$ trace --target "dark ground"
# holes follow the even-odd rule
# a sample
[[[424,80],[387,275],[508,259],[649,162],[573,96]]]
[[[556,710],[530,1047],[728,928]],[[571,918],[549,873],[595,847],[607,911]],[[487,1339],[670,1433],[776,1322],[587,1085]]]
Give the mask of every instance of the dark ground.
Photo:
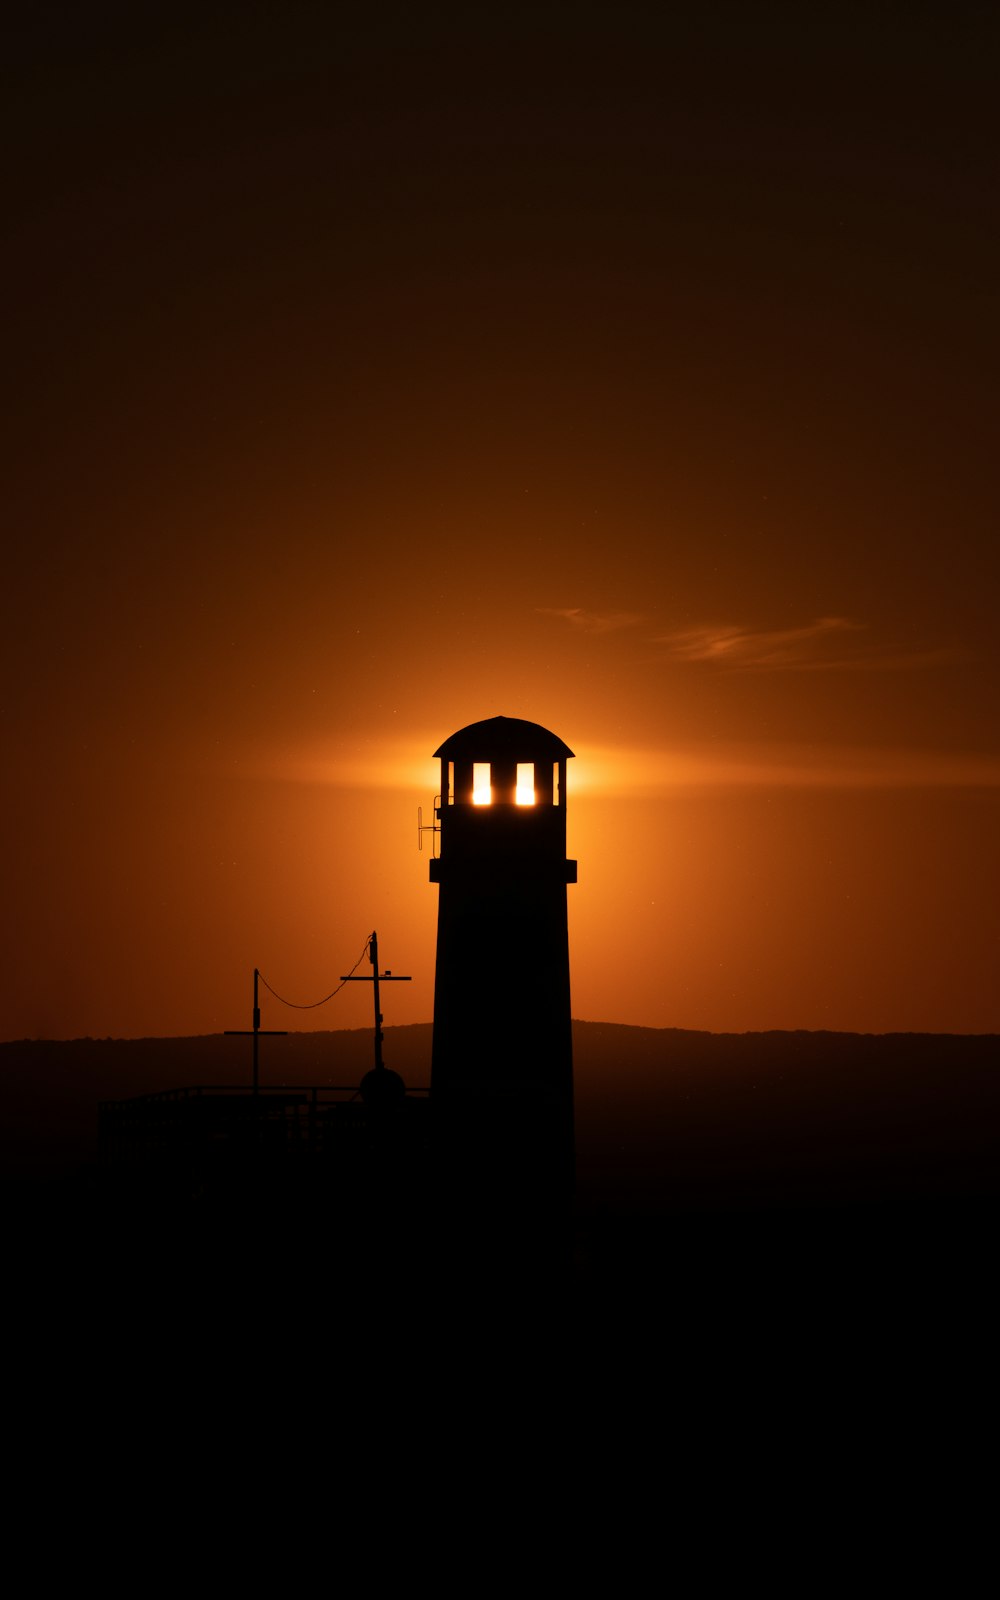
[[[853,1250],[871,1266],[880,1259],[960,1259],[986,1248],[993,1235],[1000,1184],[996,1156],[1000,1111],[1000,1067],[997,1037],[783,1033],[723,1035],[576,1022],[574,1026],[577,1168],[576,1278],[581,1282],[642,1281],[719,1251],[743,1263],[762,1253],[785,1262]],[[13,1245],[37,1234],[55,1241],[83,1219],[106,1235],[115,1219],[90,1217],[97,1172],[97,1103],[184,1085],[246,1083],[250,1067],[250,1040],[211,1036],[191,1039],[26,1041],[0,1045],[0,1164],[7,1194],[6,1218]],[[262,1083],[355,1085],[372,1063],[369,1031],[293,1035],[260,1041]],[[385,1061],[415,1088],[429,1079],[430,1024],[386,1030]],[[337,1218],[322,1224],[327,1260],[338,1257]]]
[[[941,1484],[987,1429],[997,1327],[993,1305],[999,1184],[995,1154],[1000,1094],[996,1038],[783,1034],[724,1036],[576,1023],[577,1209],[572,1261],[427,1260],[418,1195],[389,1196],[390,1228],[358,1229],[356,1217],[231,1209],[165,1226],[128,1201],[102,1196],[96,1172],[97,1101],[189,1083],[248,1081],[250,1041],[216,1038],[0,1045],[4,1183],[3,1283],[12,1414],[40,1472],[68,1436],[87,1451],[110,1431],[120,1444],[119,1472],[139,1457],[172,1474],[160,1443],[167,1438],[211,1488],[218,1452],[236,1451],[261,1481],[318,1448],[349,1477],[345,1445],[379,1475],[404,1451],[418,1480],[443,1427],[452,1440],[449,1473],[468,1460],[497,1462],[498,1441],[532,1483],[537,1514],[551,1515],[547,1460],[575,1463],[606,1509],[617,1491],[658,1519],[677,1492],[712,1505],[719,1489],[779,1520],[793,1503],[860,1528],[869,1514],[883,1527],[886,1486]],[[371,1034],[361,1031],[261,1041],[262,1082],[355,1083],[371,1064]],[[413,1086],[426,1083],[430,1025],[386,1030],[385,1061]]]

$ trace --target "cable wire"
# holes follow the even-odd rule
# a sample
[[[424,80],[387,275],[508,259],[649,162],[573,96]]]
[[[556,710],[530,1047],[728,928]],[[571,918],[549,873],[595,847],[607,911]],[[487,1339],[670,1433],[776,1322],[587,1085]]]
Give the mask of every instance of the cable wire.
[[[276,992],[268,982],[261,972],[257,971],[260,980],[275,999],[286,1006],[296,1009],[315,1009],[325,1004],[339,992],[361,964],[369,950],[371,942],[371,935],[366,940],[361,953],[348,975],[340,981],[337,987],[322,999],[315,1002],[305,1004],[289,1001]]]

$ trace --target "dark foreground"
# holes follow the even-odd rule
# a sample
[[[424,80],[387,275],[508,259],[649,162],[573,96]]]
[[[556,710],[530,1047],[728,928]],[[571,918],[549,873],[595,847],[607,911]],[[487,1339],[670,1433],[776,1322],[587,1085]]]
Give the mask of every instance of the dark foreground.
[[[4,1224],[8,1270],[42,1298],[69,1296],[90,1309],[162,1293],[172,1304],[261,1295],[261,1304],[304,1302],[326,1317],[362,1286],[377,1297],[406,1281],[410,1305],[432,1289],[439,1300],[468,1293],[564,1293],[596,1310],[619,1301],[656,1305],[678,1326],[707,1316],[750,1326],[772,1314],[796,1316],[806,1304],[869,1309],[908,1299],[917,1318],[937,1322],[976,1304],[996,1234],[1000,1197],[996,1156],[1000,1093],[996,1039],[947,1036],[864,1036],[812,1033],[727,1036],[575,1024],[577,1179],[572,1219],[538,1245],[529,1222],[499,1195],[488,1228],[479,1229],[466,1192],[439,1191],[427,1202],[427,1155],[407,1166],[392,1157],[363,1194],[356,1183],[288,1196],[248,1185],[203,1205],[185,1199],[150,1208],[148,1190],[110,1178],[97,1159],[97,1103],[189,1084],[244,1085],[249,1064],[246,1041],[216,1037],[188,1040],[33,1042],[0,1046],[5,1188]],[[370,1035],[362,1031],[268,1040],[262,1078],[268,1085],[358,1083],[370,1064]],[[423,1026],[386,1030],[386,1059],[414,1090],[427,1084],[430,1030]]]
[[[786,1568],[798,1589],[829,1574],[880,1570],[895,1584],[904,1559],[928,1577],[938,1540],[951,1586],[973,1529],[989,1526],[981,1461],[989,1442],[997,1326],[992,1294],[998,1216],[996,1040],[777,1035],[733,1038],[576,1026],[577,1188],[572,1224],[543,1248],[527,1224],[484,1231],[464,1187],[439,1191],[437,1210],[391,1165],[366,1189],[299,1200],[243,1186],[212,1202],[161,1206],[138,1188],[107,1183],[96,1159],[97,1101],[186,1083],[246,1083],[247,1053],[220,1039],[0,1046],[6,1140],[3,1257],[9,1454],[28,1496],[47,1510],[45,1547],[64,1545],[78,1567],[108,1523],[137,1571],[167,1562],[179,1528],[213,1524],[218,1542],[253,1554],[294,1527],[315,1501],[325,1544],[343,1528],[383,1560],[404,1538],[410,1564],[420,1561],[447,1499],[481,1563],[503,1564],[510,1542],[522,1568],[540,1531],[607,1586],[647,1580],[650,1560],[704,1577],[731,1564],[742,1582]],[[363,1033],[284,1040],[264,1063],[268,1083],[357,1082],[370,1064],[371,1037]],[[413,1087],[425,1082],[429,1029],[387,1030],[386,1059]]]

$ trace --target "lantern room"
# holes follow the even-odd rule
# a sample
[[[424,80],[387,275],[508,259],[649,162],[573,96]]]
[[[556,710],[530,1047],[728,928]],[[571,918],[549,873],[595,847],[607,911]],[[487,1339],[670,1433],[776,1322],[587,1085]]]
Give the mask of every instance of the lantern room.
[[[576,881],[576,863],[565,861],[566,823],[566,762],[574,754],[562,740],[536,723],[499,716],[466,726],[448,738],[434,753],[441,762],[441,784],[435,812],[440,836],[440,858],[431,862],[431,881],[441,882],[444,864],[458,857],[490,855],[496,861],[518,856],[558,858],[564,867],[566,883]]]

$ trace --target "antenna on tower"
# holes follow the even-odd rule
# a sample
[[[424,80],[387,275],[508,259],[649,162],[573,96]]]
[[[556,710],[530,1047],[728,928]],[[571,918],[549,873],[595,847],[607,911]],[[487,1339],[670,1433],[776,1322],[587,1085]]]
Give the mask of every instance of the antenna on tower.
[[[437,848],[435,836],[440,834],[441,830],[439,822],[424,825],[422,821],[422,806],[418,806],[418,850],[422,850],[423,833],[428,832],[432,833],[432,856],[437,859]],[[440,816],[441,794],[434,797],[434,812],[436,819]]]

